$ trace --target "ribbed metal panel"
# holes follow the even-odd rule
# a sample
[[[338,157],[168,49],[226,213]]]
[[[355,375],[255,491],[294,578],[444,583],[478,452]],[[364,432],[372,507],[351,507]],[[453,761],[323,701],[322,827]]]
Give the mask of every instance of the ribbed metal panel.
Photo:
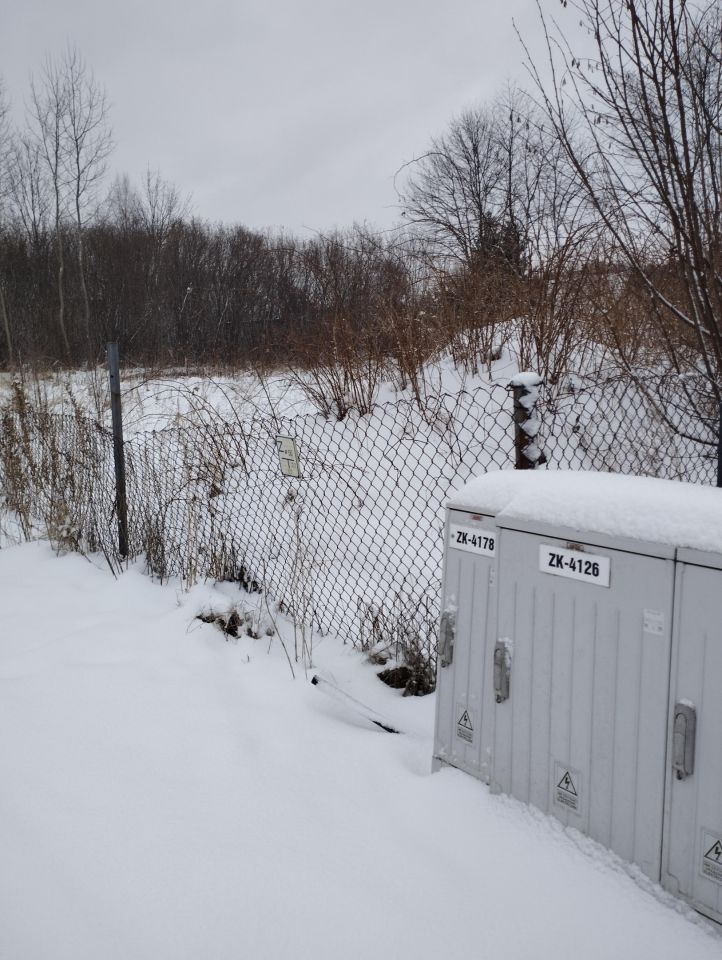
[[[669,763],[663,877],[663,885],[673,892],[686,898],[699,910],[722,923],[722,850],[715,845],[722,842],[722,575],[718,556],[691,555],[688,551],[686,557],[698,563],[678,563],[675,600],[677,607],[672,667],[672,684],[669,710],[672,717],[677,703],[688,703],[694,706],[697,718],[693,775],[681,780],[676,779]],[[670,723],[669,749],[671,754],[673,729]]]
[[[567,541],[504,529],[500,532],[498,633],[514,645],[510,700],[497,707],[493,754],[493,786],[552,815],[604,844],[657,880],[660,876],[674,567],[673,561],[577,544],[580,556],[606,556],[611,564],[610,587],[550,575],[540,569],[539,548],[542,543],[567,548]]]
[[[706,915],[722,924],[722,555],[572,530],[532,521],[506,520],[451,509],[447,518],[443,609],[455,614],[454,662],[439,669],[434,766],[450,763],[488,782],[492,789],[531,804],[603,844]],[[495,533],[495,557],[479,556],[449,543],[454,524]],[[509,670],[509,691],[499,677],[495,648]]]
[[[434,755],[436,766],[440,761],[459,767],[488,782],[490,773],[490,738],[493,732],[494,706],[491,679],[496,600],[496,558],[477,555],[448,546],[450,525],[454,522],[484,534],[498,535],[492,519],[458,511],[450,511],[446,526],[447,545],[441,610],[456,616],[453,662],[447,667],[438,666],[436,726]]]

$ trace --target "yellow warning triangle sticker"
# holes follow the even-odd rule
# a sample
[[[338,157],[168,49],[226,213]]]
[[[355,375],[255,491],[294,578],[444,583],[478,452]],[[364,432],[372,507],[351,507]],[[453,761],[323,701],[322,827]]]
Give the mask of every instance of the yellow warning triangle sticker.
[[[577,796],[577,791],[573,783],[570,773],[566,771],[557,786],[557,788],[575,796]]]
[[[463,727],[473,732],[473,726],[470,715],[466,709],[457,723],[459,727]]]
[[[710,848],[704,855],[705,860],[706,859],[712,860],[718,863],[722,860],[722,843],[720,840],[716,840],[714,844]]]

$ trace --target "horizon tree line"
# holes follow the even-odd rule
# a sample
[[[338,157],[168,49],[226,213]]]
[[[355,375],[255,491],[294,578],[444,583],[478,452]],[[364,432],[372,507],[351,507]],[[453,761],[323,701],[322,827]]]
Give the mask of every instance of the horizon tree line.
[[[107,98],[75,47],[46,60],[39,78],[32,81],[27,120],[22,130],[11,130],[7,100],[0,86],[0,365],[95,363],[107,338],[119,338],[129,361],[160,366],[191,363],[319,365],[396,356],[411,375],[431,355],[447,348],[473,367],[487,360],[497,325],[513,318],[521,327],[521,360],[556,378],[579,345],[590,339],[607,347],[629,375],[649,363],[688,382],[690,402],[706,409],[705,394],[722,400],[722,283],[720,214],[722,141],[722,0],[699,6],[680,0],[570,0],[562,3],[561,26],[541,18],[548,54],[546,69],[526,55],[533,90],[510,89],[490,103],[459,114],[419,158],[396,173],[400,212],[398,229],[387,236],[359,226],[310,239],[207,223],[193,215],[177,188],[150,170],[140,188],[121,177],[106,185],[112,141]],[[582,59],[574,50],[580,42],[589,53]]]

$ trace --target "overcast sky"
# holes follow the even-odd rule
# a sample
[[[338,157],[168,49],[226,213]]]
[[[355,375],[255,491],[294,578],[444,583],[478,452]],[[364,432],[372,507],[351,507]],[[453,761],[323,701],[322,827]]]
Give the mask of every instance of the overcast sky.
[[[393,173],[425,149],[431,136],[442,132],[454,114],[493,97],[509,81],[527,84],[512,18],[538,50],[538,16],[534,0],[274,0],[210,0],[189,4],[160,0],[128,0],[111,4],[97,0],[2,0],[0,19],[0,69],[17,116],[21,116],[31,73],[39,74],[46,54],[60,55],[68,42],[74,43],[109,96],[115,144],[111,172],[126,172],[138,184],[148,166],[191,196],[193,212],[204,218],[258,228],[284,228],[301,233],[364,222],[386,228],[398,218]],[[559,0],[542,0],[543,8],[557,14]]]

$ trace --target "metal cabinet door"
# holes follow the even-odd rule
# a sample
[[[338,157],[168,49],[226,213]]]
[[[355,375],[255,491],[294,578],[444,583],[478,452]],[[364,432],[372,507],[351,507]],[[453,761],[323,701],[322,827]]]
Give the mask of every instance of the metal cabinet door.
[[[500,530],[498,633],[511,652],[510,698],[496,706],[492,787],[532,804],[602,843],[658,881],[660,876],[662,841],[674,560],[651,557],[512,530]],[[581,582],[570,575],[577,567],[578,557],[590,571],[604,569],[609,562],[609,586],[600,579]],[[548,559],[557,556],[560,564],[574,561],[572,571],[559,565],[550,572]]]
[[[460,768],[488,782],[489,774],[489,739],[493,716],[493,708],[486,690],[485,677],[489,668],[488,638],[494,635],[496,593],[495,580],[497,531],[492,518],[453,510],[447,516],[444,582],[437,677],[437,693],[434,768],[443,762]]]
[[[688,900],[695,908],[722,923],[722,570],[686,563],[677,563],[675,594],[675,624],[670,697],[666,812],[662,883],[670,891]],[[695,731],[689,730],[689,715],[693,710],[696,718]],[[687,770],[683,757],[687,747]]]

